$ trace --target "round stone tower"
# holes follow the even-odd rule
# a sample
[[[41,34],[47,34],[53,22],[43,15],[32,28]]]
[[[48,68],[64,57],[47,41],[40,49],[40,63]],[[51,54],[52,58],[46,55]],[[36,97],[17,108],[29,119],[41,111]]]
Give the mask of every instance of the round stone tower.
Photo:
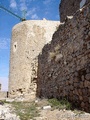
[[[38,60],[38,56],[42,50],[43,46],[48,43],[52,40],[52,36],[53,34],[56,30],[60,23],[59,21],[54,21],[40,20],[36,21],[32,20],[33,21],[29,20],[31,21],[25,21],[18,24],[13,27],[12,34],[11,50],[10,65],[9,83],[9,97],[17,97],[21,96],[32,99],[34,97],[35,97],[37,77]]]

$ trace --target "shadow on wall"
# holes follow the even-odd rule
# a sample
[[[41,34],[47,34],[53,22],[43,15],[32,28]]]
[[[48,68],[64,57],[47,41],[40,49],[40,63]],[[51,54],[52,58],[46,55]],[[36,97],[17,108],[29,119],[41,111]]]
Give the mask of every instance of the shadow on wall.
[[[89,3],[90,1],[90,0],[69,0],[69,3],[68,0],[61,0],[61,2],[59,6],[60,16],[61,19],[59,20],[62,22],[64,22],[67,16],[73,16],[75,12],[81,8],[85,5]]]
[[[69,19],[69,17],[65,23],[65,24],[60,25],[58,30],[54,33],[53,38],[50,44],[45,45],[42,51],[42,53],[38,58],[38,71],[37,90],[37,96],[41,97],[50,98],[54,97],[55,98],[61,99],[65,97],[66,98],[76,107],[87,112],[90,112],[90,29],[89,31],[90,25],[90,13],[89,9],[90,5],[89,3],[87,6],[82,9],[82,11],[78,11],[73,17],[72,19]]]

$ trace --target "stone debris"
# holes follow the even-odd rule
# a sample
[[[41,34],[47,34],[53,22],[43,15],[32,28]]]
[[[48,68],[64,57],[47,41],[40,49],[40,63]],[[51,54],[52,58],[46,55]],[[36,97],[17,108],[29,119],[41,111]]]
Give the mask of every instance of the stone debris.
[[[8,104],[3,104],[5,105],[0,105],[0,120],[20,120],[19,117],[20,116],[18,116],[14,113],[12,113],[12,107]]]
[[[40,116],[38,117],[36,117],[29,120],[90,120],[90,115],[89,113],[81,112],[83,111],[74,110],[74,111],[63,109],[64,110],[54,109],[47,109],[52,107],[50,105],[45,105],[46,103],[47,104],[47,100],[45,99],[41,100],[39,100],[38,103],[38,108]],[[20,120],[19,116],[18,116],[13,112],[13,108],[10,104],[6,103],[4,105],[0,105],[0,120]],[[44,104],[43,108],[46,108],[44,109],[42,109],[41,105],[42,107],[42,104],[43,106]]]
[[[8,98],[7,97],[6,102],[12,102],[16,100],[14,99],[12,99]]]
[[[48,106],[43,106],[43,110],[47,110],[52,108],[51,107],[50,105]]]
[[[70,110],[64,110],[66,111],[60,110],[61,111],[57,110],[52,110],[54,111],[48,110],[41,110],[40,113],[40,117],[36,117],[35,120],[90,120],[90,114],[86,113],[82,113],[78,112],[76,113]]]

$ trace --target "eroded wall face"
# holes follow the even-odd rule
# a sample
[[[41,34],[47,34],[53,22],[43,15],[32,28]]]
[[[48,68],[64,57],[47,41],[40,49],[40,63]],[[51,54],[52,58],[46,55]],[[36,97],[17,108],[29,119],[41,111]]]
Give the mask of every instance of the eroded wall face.
[[[61,0],[61,3],[59,7],[60,15],[60,21],[63,22],[65,21],[66,16],[71,16],[80,8],[80,4],[81,0],[68,0],[70,1],[66,0]]]
[[[38,80],[37,85],[38,83],[37,92],[37,96],[42,97],[50,98],[54,97],[59,99],[63,98],[67,98],[70,101],[77,107],[83,110],[88,111],[90,112],[90,9],[90,5],[88,5],[88,6],[82,9],[82,11],[78,11],[72,19],[68,19],[65,23],[65,24],[60,25],[60,26],[57,32],[56,31],[54,35],[51,44],[47,45],[44,47],[41,55],[39,55],[38,78]]]
[[[61,0],[60,7],[59,5],[60,17],[60,21],[63,22],[65,21],[66,16],[70,16],[74,15],[75,12],[81,8],[79,7],[82,7],[86,4],[90,2],[89,0]]]
[[[56,29],[56,28],[59,24],[59,22],[47,21],[41,20],[43,21],[26,21],[19,24],[14,27],[12,31],[12,36],[11,51],[10,66],[9,83],[9,97],[16,97],[20,96],[25,97],[28,99],[29,98],[31,99],[35,97],[36,92],[36,88],[37,72],[38,60],[38,56],[42,50],[43,46],[50,41],[51,41],[52,35]],[[51,27],[52,25],[52,29]]]

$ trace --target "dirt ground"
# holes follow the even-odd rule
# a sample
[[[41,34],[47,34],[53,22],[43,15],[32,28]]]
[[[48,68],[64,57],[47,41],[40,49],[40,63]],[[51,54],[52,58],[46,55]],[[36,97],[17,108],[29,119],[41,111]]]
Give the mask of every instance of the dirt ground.
[[[41,100],[39,101],[35,101],[36,107],[38,110],[40,115],[39,117],[35,117],[31,119],[25,119],[27,120],[90,120],[90,114],[82,111],[76,110],[73,111],[69,110],[61,109],[63,110],[55,109],[54,109],[47,104],[49,103],[45,100]],[[3,104],[0,104],[0,120],[20,120],[19,116],[12,112],[13,108],[12,108],[11,104],[5,103],[6,104],[1,105]],[[46,107],[48,106],[50,107],[48,108],[44,109],[45,105]],[[24,120],[24,119],[20,119],[23,120]]]
[[[90,120],[90,114],[86,113],[80,114],[75,113],[69,110],[63,110],[65,111],[61,110],[60,111],[58,110],[52,110],[54,111],[48,110],[41,110],[40,115],[40,117],[37,117],[36,120]]]
[[[52,109],[43,109],[41,108],[47,104],[46,100],[41,100],[43,101],[39,101],[38,106],[39,104],[40,113],[40,117],[38,117],[34,120],[90,120],[90,114],[82,111],[77,110],[71,111],[72,110],[68,110],[62,109],[64,110],[54,109],[50,108]]]

